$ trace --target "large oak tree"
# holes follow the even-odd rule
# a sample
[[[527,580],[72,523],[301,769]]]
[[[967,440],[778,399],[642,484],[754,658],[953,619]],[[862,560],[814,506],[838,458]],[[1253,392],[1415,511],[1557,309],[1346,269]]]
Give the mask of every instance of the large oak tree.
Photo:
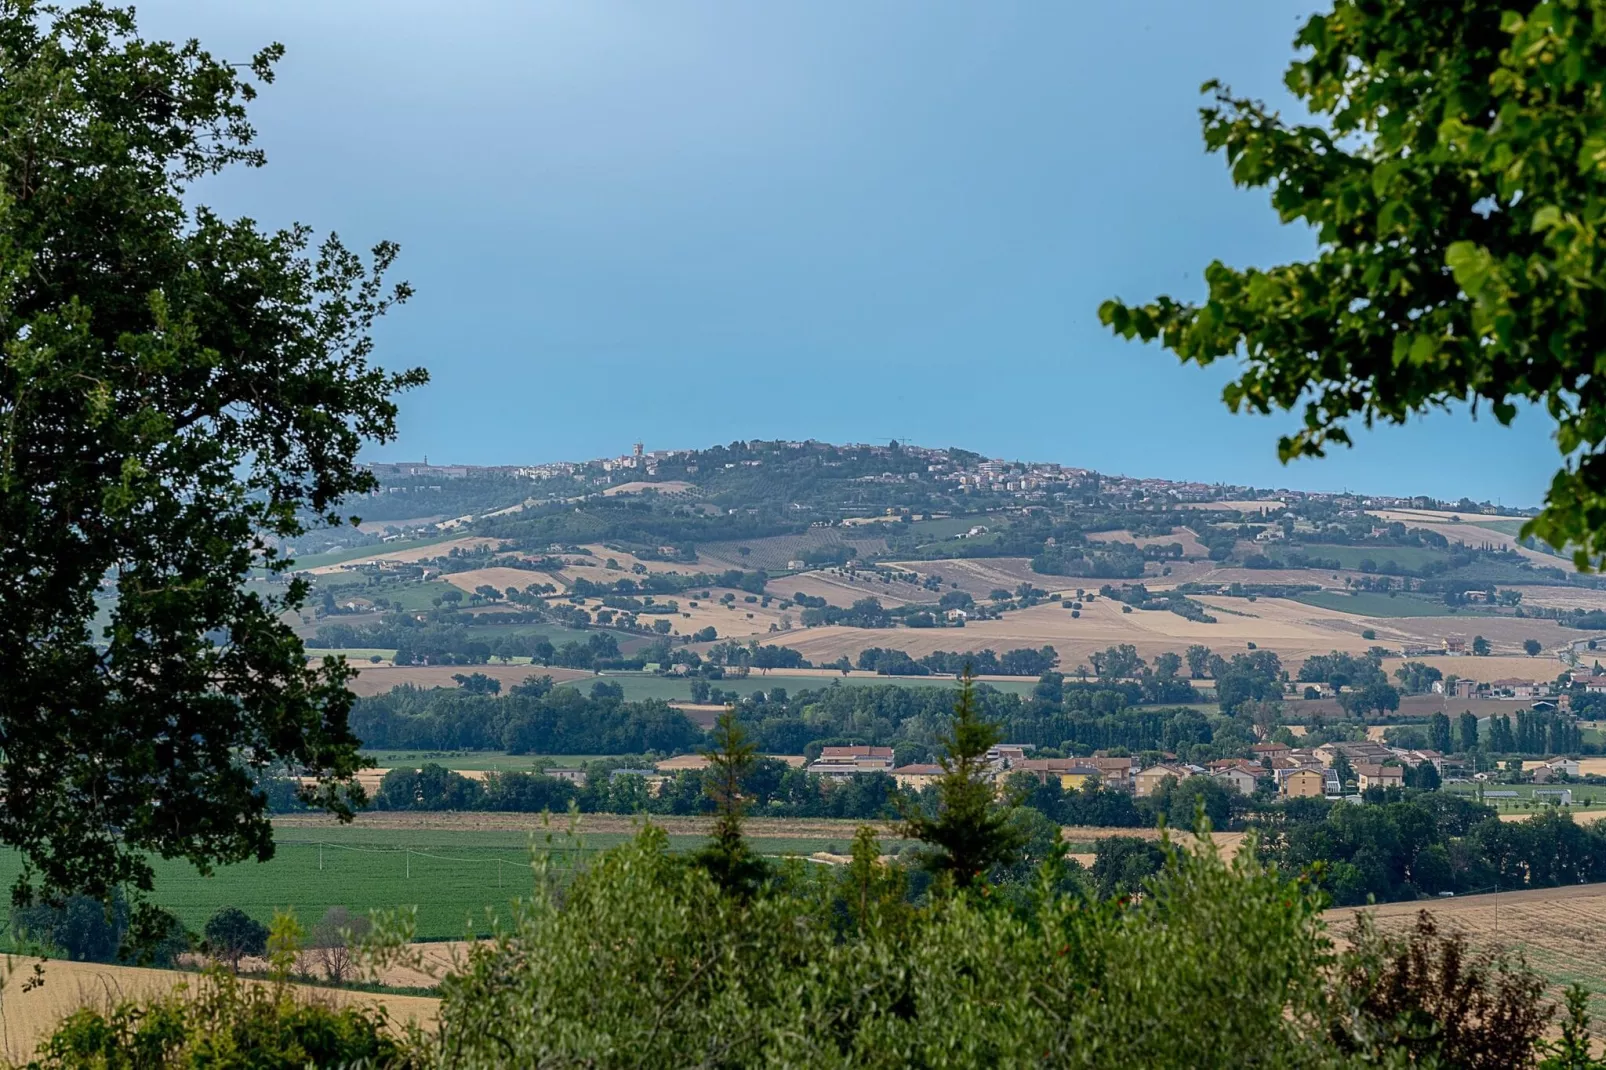
[[[1482,0],[1343,0],[1307,21],[1295,40],[1303,55],[1287,69],[1286,84],[1314,119],[1296,123],[1212,83],[1213,103],[1202,111],[1206,146],[1224,153],[1238,186],[1266,188],[1282,221],[1310,226],[1318,246],[1312,259],[1258,270],[1209,265],[1207,299],[1197,304],[1165,297],[1144,305],[1105,302],[1100,319],[1127,338],[1156,339],[1186,362],[1242,361],[1243,374],[1224,391],[1233,410],[1300,410],[1304,424],[1278,445],[1284,461],[1350,442],[1350,423],[1404,422],[1411,414],[1460,402],[1483,406],[1504,424],[1528,401],[1554,420],[1562,464],[1529,531],[1557,547],[1571,547],[1580,566],[1599,564],[1606,551],[1606,79],[1606,7],[1594,0],[1517,3]]]
[[[240,67],[213,57],[197,45],[142,41],[131,13],[94,4],[63,10],[23,0],[0,0],[0,687],[0,842],[22,850],[28,866],[23,891],[149,889],[149,855],[187,858],[202,867],[272,854],[272,837],[257,773],[290,764],[318,778],[312,801],[344,814],[352,806],[358,743],[347,727],[349,670],[332,659],[312,668],[284,617],[305,595],[274,546],[314,523],[338,521],[339,502],[374,485],[354,460],[361,442],[394,434],[395,392],[424,380],[422,372],[388,373],[370,364],[372,324],[408,290],[382,281],[397,251],[383,243],[364,258],[301,227],[268,233],[248,219],[228,220],[186,201],[192,182],[230,166],[261,166],[245,109],[282,50],[275,45]],[[245,583],[251,574],[276,577],[267,595]]]

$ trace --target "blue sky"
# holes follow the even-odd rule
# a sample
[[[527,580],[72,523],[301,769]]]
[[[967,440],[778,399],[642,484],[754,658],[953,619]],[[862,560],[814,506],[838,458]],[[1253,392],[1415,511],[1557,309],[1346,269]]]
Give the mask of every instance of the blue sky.
[[[1479,497],[1536,505],[1557,462],[1544,420],[1526,412],[1511,430],[1457,413],[1362,436],[1359,448],[1323,461],[1278,465],[1274,439],[1291,421],[1230,415],[1218,400],[1228,370],[1183,368],[1168,354],[1114,340],[1095,321],[1104,297],[1196,296],[1208,261],[1272,264],[1307,252],[1309,237],[1278,225],[1262,194],[1234,191],[1221,160],[1201,150],[1198,85],[1211,76],[1274,102],[1305,5],[1268,0],[993,3],[757,3],[464,0],[448,5],[418,0],[143,0],[138,9],[147,35],[199,38],[216,53],[241,60],[266,41],[283,41],[289,54],[253,112],[270,166],[205,183],[198,199],[273,226],[300,220],[364,246],[385,237],[403,244],[400,272],[419,292],[380,332],[382,361],[430,368],[433,384],[404,398],[401,440],[370,452],[376,458],[506,463],[618,453],[639,438],[655,449],[764,437],[959,445],[993,455],[1059,461],[1113,472],[1282,486]]]

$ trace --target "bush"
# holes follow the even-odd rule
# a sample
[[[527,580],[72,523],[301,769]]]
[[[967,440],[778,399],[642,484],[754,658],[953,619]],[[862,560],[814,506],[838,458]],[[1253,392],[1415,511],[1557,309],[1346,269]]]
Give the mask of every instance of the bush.
[[[25,907],[14,907],[11,914],[12,933],[20,946],[77,961],[137,963],[141,965],[170,966],[190,945],[190,939],[179,920],[164,911],[157,911],[143,920],[140,939],[129,941],[130,911],[124,896],[117,893],[109,904],[90,897],[72,896],[58,903],[40,903]],[[137,947],[124,946],[143,943]]]
[[[112,962],[117,960],[120,947],[128,927],[128,908],[125,900],[119,895],[109,905],[86,896],[71,896],[59,903],[44,903],[13,909],[11,917],[12,930],[22,942],[75,961]]]
[[[562,890],[544,879],[499,939],[474,945],[462,973],[444,979],[441,1044],[466,1062],[505,1065],[625,1064],[826,1065],[1288,1066],[1313,1064],[1327,1044],[1317,1015],[1322,994],[1319,899],[1255,866],[1246,853],[1228,867],[1209,849],[1175,853],[1139,902],[1121,905],[1070,895],[1049,896],[1009,910],[989,895],[953,894],[928,909],[910,908],[880,882],[897,880],[878,864],[812,873],[796,862],[780,871],[772,891],[744,901],[720,894],[707,874],[672,854],[663,831],[649,826],[631,843],[604,854]]]
[[[223,907],[207,921],[203,931],[207,950],[219,960],[228,962],[237,971],[241,958],[248,956],[260,956],[265,953],[269,934],[267,927],[253,919],[236,907]]]
[[[202,978],[193,991],[183,984],[162,998],[123,1002],[106,1011],[84,1008],[68,1016],[43,1043],[30,1066],[48,1070],[89,1070],[93,1068],[281,1068],[350,1066],[399,1067],[419,1064],[407,1047],[388,1035],[383,1013],[356,1007],[340,1008],[297,1000],[287,986],[243,983],[220,971]]]
[[[1464,935],[1441,936],[1430,914],[1422,911],[1412,932],[1402,938],[1380,936],[1363,914],[1350,939],[1355,949],[1341,972],[1336,996],[1340,1008],[1329,1027],[1336,1048],[1363,1064],[1497,1068],[1532,1065],[1532,1053],[1554,1011],[1540,1001],[1544,983],[1521,963],[1515,965],[1492,953],[1470,954]],[[1397,1064],[1388,1057],[1409,1055]]]
[[[329,908],[310,934],[309,948],[313,962],[321,969],[328,980],[337,984],[346,981],[358,965],[352,942],[361,940],[370,931],[370,919],[363,915],[353,915],[343,905]]]

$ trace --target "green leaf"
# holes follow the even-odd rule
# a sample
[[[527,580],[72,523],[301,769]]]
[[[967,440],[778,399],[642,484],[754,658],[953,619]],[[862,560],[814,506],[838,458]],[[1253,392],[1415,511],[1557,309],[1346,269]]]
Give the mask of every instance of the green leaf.
[[[1410,359],[1412,363],[1420,365],[1433,363],[1438,353],[1439,339],[1430,335],[1420,334],[1414,337],[1410,347]]]
[[[1470,296],[1483,288],[1492,267],[1488,252],[1476,243],[1468,241],[1459,241],[1451,244],[1446,251],[1445,261],[1460,288]]]

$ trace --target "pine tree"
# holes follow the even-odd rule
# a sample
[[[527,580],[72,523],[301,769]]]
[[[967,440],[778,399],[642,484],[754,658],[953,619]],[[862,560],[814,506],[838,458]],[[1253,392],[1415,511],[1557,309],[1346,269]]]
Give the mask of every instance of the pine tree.
[[[734,708],[729,708],[717,718],[713,733],[714,748],[704,753],[710,762],[704,781],[704,791],[715,804],[716,816],[710,835],[710,843],[697,852],[695,859],[726,893],[745,899],[756,893],[767,875],[767,866],[751,849],[743,834],[742,823],[748,799],[743,794],[744,781],[756,764],[758,752],[739,723]]]
[[[987,751],[1001,740],[999,728],[982,717],[976,703],[973,674],[967,669],[963,675],[950,730],[943,742],[946,752],[940,760],[945,775],[937,782],[938,805],[935,817],[916,810],[906,815],[904,834],[931,847],[922,864],[936,875],[947,877],[958,890],[986,881],[986,874],[996,866],[1013,861],[1021,845],[1020,832],[1009,820],[1014,807],[999,800],[986,760]]]

